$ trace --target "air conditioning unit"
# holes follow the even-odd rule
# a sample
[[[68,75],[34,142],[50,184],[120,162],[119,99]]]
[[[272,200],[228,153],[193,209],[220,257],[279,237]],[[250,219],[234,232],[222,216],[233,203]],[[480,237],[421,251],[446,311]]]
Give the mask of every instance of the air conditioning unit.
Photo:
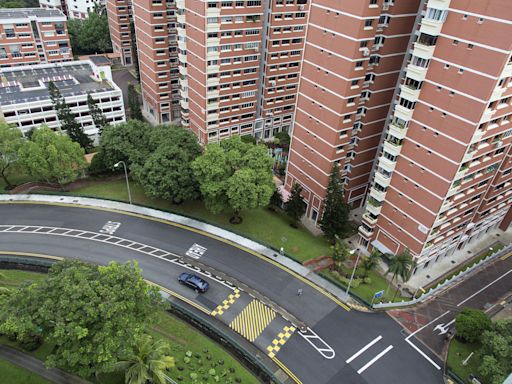
[[[274,80],[270,80],[272,81],[269,81],[270,86],[275,87],[276,85],[276,81]]]

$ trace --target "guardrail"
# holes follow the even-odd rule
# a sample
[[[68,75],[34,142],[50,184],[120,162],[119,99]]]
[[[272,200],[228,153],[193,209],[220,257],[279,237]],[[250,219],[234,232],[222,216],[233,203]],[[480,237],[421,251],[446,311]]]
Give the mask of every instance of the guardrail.
[[[408,301],[395,302],[381,303],[374,304],[373,307],[375,309],[381,309],[395,307],[401,307],[413,305],[424,301],[441,291],[449,285],[471,272],[482,265],[498,257],[506,254],[512,251],[512,245],[509,245],[497,251],[485,258],[461,271],[457,274],[437,285],[433,287],[419,297]]]

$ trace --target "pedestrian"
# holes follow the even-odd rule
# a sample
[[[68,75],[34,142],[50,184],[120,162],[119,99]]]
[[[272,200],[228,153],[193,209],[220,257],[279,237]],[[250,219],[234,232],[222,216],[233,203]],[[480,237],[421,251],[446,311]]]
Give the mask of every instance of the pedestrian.
[[[297,295],[300,296],[302,295],[303,291],[303,290],[299,288],[297,292]]]

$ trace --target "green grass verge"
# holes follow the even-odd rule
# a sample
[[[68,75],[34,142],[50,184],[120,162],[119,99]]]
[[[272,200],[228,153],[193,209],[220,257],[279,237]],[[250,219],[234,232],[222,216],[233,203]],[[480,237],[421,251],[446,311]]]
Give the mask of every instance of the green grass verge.
[[[267,209],[258,209],[242,212],[243,223],[234,225],[229,222],[230,213],[213,214],[207,210],[202,202],[198,201],[184,203],[180,205],[174,205],[164,199],[152,199],[146,196],[138,183],[130,182],[133,203],[186,215],[200,219],[250,238],[278,249],[282,246],[289,255],[301,262],[316,257],[331,254],[328,242],[322,237],[314,236],[303,227],[296,229],[291,227],[285,215],[281,213],[273,212]],[[124,179],[115,181],[102,181],[70,192],[70,194],[93,197],[127,201],[126,185]]]
[[[183,383],[191,382],[190,373],[194,372],[201,373],[200,378],[204,375],[208,378],[200,380],[204,384],[216,383],[215,376],[220,376],[220,383],[235,383],[235,378],[240,378],[242,384],[256,384],[260,381],[228,352],[212,340],[184,322],[164,311],[158,314],[156,323],[149,328],[148,332],[154,337],[168,340],[171,346],[172,354],[176,361],[176,367],[171,371],[169,376],[176,380],[179,376],[183,377]],[[90,380],[99,384],[124,384],[124,374],[120,372],[106,373]],[[23,282],[22,275],[26,282],[44,278],[44,274],[31,272],[8,270],[0,270],[0,272],[14,272],[8,274],[20,284]],[[52,349],[52,345],[44,343],[37,350],[26,353],[44,361]],[[0,344],[6,345],[19,349],[19,345],[3,336],[0,336]],[[40,381],[13,381],[12,383],[38,384]],[[186,352],[191,350],[192,356],[189,362],[185,362]],[[215,369],[215,375],[207,374],[210,368]],[[178,370],[178,366],[184,369]],[[4,381],[10,384],[11,381]],[[199,359],[195,354],[199,354]],[[235,371],[230,372],[230,368]],[[0,378],[4,377],[0,373]]]
[[[467,383],[470,383],[469,376],[471,374],[476,374],[479,366],[481,363],[481,357],[479,351],[481,346],[480,343],[463,343],[453,337],[449,347],[447,359],[447,367]],[[472,352],[475,352],[466,365],[461,364]]]
[[[20,285],[24,282],[31,281],[36,281],[44,279],[47,276],[43,273],[38,273],[30,272],[19,270],[8,270],[0,269],[0,287],[14,288]]]
[[[40,376],[31,372],[30,371],[19,367],[4,360],[0,360],[0,379],[2,383],[17,384],[50,384],[51,382],[44,379]]]

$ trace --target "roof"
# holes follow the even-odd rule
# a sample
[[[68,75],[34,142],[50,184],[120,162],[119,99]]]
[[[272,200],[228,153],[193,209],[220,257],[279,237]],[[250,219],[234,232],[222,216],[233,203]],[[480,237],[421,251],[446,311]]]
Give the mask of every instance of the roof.
[[[88,57],[88,59],[98,66],[111,65],[111,61],[106,56],[100,55],[92,55]]]
[[[17,67],[0,69],[0,105],[9,105],[34,101],[43,101],[49,99],[48,84],[52,80],[64,97],[109,91],[117,89],[107,81],[99,81],[94,78],[94,74],[90,64],[86,62],[77,62],[72,64],[67,63],[66,65],[59,64],[36,66],[28,66],[17,69]]]
[[[0,19],[15,19],[31,17],[33,18],[56,17],[60,16],[64,17],[64,14],[60,10],[56,9],[30,8],[11,8],[7,9],[0,9]]]

